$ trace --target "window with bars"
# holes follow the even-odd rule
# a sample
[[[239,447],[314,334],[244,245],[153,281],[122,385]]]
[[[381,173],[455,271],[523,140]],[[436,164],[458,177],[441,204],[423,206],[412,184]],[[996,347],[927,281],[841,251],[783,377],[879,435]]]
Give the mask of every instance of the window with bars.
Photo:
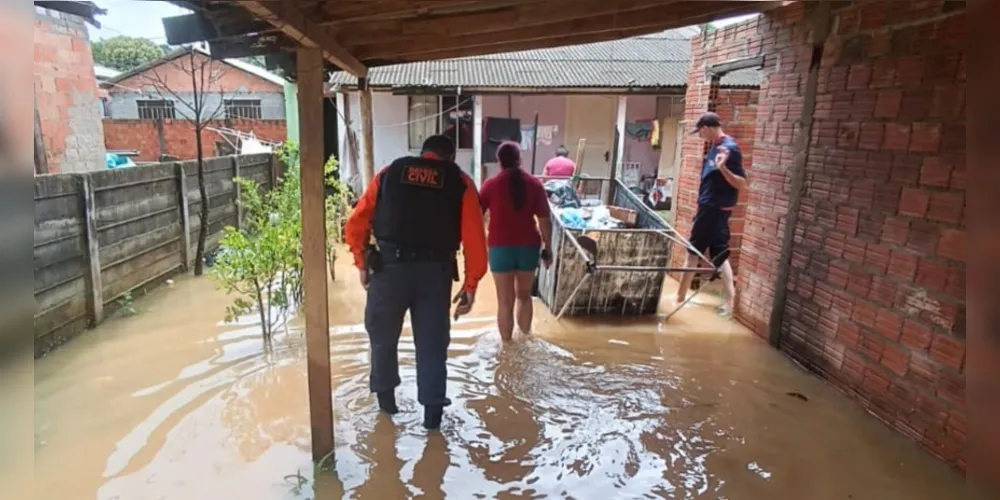
[[[257,99],[224,99],[224,113],[226,119],[261,119],[262,115],[261,100]]]
[[[140,100],[136,101],[138,115],[139,119],[176,119],[175,103],[171,100],[160,99],[162,100]]]
[[[448,136],[454,143],[457,149],[473,149],[474,107],[472,96],[410,96],[408,118],[409,146],[410,150],[419,150],[424,140],[430,136],[438,133]]]

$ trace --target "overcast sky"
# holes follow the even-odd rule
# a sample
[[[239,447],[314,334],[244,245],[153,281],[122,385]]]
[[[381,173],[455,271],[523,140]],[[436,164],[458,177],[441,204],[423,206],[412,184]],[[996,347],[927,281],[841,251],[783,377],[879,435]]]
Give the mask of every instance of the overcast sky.
[[[180,15],[189,11],[163,1],[113,0],[94,0],[96,4],[108,11],[106,15],[98,17],[103,27],[99,29],[90,26],[91,40],[97,40],[122,35],[148,38],[158,43],[166,43],[161,18]],[[719,27],[742,21],[754,16],[750,15],[731,18],[719,21],[713,24]]]
[[[112,0],[92,0],[100,7],[107,10],[107,14],[97,17],[103,27],[99,28],[89,27],[91,39],[96,40],[122,35],[148,38],[158,43],[166,43],[162,22],[162,18],[184,14],[188,11],[167,2],[160,1]]]

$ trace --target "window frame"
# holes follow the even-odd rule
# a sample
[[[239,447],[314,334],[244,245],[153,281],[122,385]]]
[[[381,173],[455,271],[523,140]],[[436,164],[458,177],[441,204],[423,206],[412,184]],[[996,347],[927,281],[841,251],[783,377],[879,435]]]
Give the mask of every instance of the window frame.
[[[467,103],[470,114],[470,122],[473,127],[475,123],[476,113],[474,97],[470,95],[444,94],[433,95],[417,94],[409,94],[407,98],[407,138],[409,149],[417,151],[421,148],[421,144],[413,144],[412,126],[419,120],[412,116],[413,107],[415,98],[426,100],[433,97],[436,105],[434,113],[437,115],[434,124],[433,134],[440,134],[445,129],[445,125],[449,119],[446,115],[444,107],[444,98],[455,99],[455,105],[462,109],[462,105]],[[474,142],[475,133],[468,145],[459,144],[461,135],[456,134],[456,151],[473,151],[475,147]]]
[[[146,120],[171,119],[177,119],[176,105],[173,99],[139,99],[135,100],[138,119]],[[149,116],[143,117],[143,111],[148,111]],[[149,103],[161,103],[161,106],[153,106]],[[153,112],[158,111],[159,113]]]
[[[259,120],[263,119],[262,106],[262,100],[258,98],[225,98],[223,101],[223,118],[229,120]],[[237,110],[254,110],[251,115],[255,114],[257,116],[243,116],[239,114],[230,113],[233,108]],[[233,104],[234,102],[240,104]]]

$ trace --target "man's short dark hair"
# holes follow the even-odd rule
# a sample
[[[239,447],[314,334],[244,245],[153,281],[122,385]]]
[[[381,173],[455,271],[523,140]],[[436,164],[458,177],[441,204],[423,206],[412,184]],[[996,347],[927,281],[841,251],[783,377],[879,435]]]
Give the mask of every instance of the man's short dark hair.
[[[568,157],[569,153],[568,149],[564,146],[560,145],[555,151],[556,156],[564,157]]]
[[[443,159],[450,159],[454,157],[456,152],[455,146],[451,139],[443,135],[432,135],[425,140],[422,145],[422,153],[432,153],[437,155]]]

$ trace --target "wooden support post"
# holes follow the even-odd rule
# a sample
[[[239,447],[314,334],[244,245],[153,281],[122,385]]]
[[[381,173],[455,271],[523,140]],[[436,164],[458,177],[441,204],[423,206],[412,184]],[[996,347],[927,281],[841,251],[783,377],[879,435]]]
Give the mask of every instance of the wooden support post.
[[[182,269],[185,273],[189,270],[192,263],[192,256],[190,232],[191,232],[188,196],[187,178],[183,163],[175,163],[175,173],[176,177],[178,194],[179,222],[181,234],[182,250],[181,248]]]
[[[618,96],[615,130],[615,139],[613,143],[615,148],[614,153],[610,167],[610,181],[605,184],[602,194],[602,199],[609,205],[613,204],[613,188],[621,170],[621,164],[623,160],[627,105],[627,96]]]
[[[612,177],[617,178],[621,173],[621,165],[623,161],[626,128],[627,106],[627,96],[619,96],[617,104],[616,129],[618,139],[615,143],[615,152],[614,163],[612,166]]]
[[[373,109],[372,94],[366,80],[362,78],[359,81],[359,89],[361,112],[362,140],[363,146],[363,166],[362,177],[364,186],[366,189],[374,177],[374,155],[373,132]]]
[[[337,92],[335,96],[335,104],[337,116],[337,157],[339,164],[339,172],[341,181],[347,185],[352,173],[358,168],[349,161],[348,148],[347,114],[346,113],[347,108],[345,104],[347,97],[344,92]]]
[[[48,174],[48,165],[45,151],[44,142],[40,122],[39,113],[37,107],[37,100],[36,98],[34,108],[34,145],[35,167],[35,174]]]
[[[279,177],[278,173],[279,163],[276,158],[276,155],[273,153],[268,156],[268,164],[269,182],[270,184],[269,189],[273,190],[277,187],[278,177]]]
[[[297,56],[299,99],[302,237],[305,326],[307,349],[307,367],[313,459],[318,462],[332,453],[334,448],[328,303],[324,190],[324,158],[323,111],[324,87],[322,50],[314,48],[299,48]]]
[[[537,150],[538,138],[539,114],[536,110],[534,117],[532,131],[532,142],[531,149],[532,153],[531,166],[531,172],[534,176],[536,173]]]
[[[586,138],[581,138],[578,142],[575,158],[575,165],[574,176],[582,174],[583,170],[582,168],[585,157]]]
[[[830,2],[823,1],[815,7],[809,18],[813,33],[811,61],[803,92],[803,105],[799,121],[800,127],[796,140],[792,165],[789,172],[790,178],[789,200],[785,218],[781,250],[778,261],[777,277],[774,283],[774,298],[770,315],[768,342],[775,347],[779,345],[782,325],[787,298],[787,285],[789,280],[795,231],[805,186],[805,175],[818,86],[819,70],[825,42],[829,33],[832,21]]]
[[[477,188],[481,188],[483,180],[483,163],[482,159],[483,145],[483,114],[482,104],[483,106],[482,96],[477,95],[473,97],[473,170],[474,168],[473,177]]]
[[[87,289],[87,304],[91,327],[95,326],[103,320],[103,290],[100,261],[98,231],[96,220],[95,193],[89,174],[83,174],[79,175],[80,183],[80,190],[82,198],[84,239],[84,248],[86,259],[88,265],[86,277]]]
[[[240,177],[240,171],[239,156],[236,155],[231,156],[232,166],[232,178],[234,193],[234,206],[236,214],[236,229],[241,230],[243,226],[243,219],[241,197],[241,188],[236,179]]]

